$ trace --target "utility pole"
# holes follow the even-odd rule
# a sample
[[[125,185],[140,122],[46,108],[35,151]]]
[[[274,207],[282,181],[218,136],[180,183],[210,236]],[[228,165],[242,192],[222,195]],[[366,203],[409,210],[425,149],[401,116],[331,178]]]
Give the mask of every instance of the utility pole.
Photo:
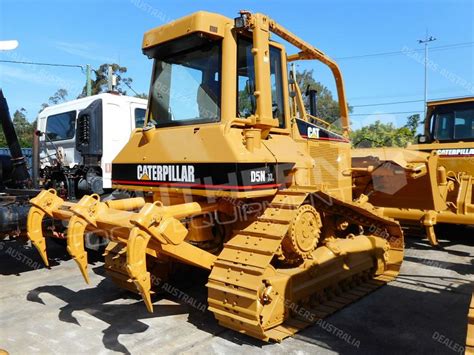
[[[424,62],[424,115],[423,119],[425,119],[426,115],[426,110],[428,91],[428,79],[427,75],[428,61],[428,44],[436,40],[433,36],[429,36],[427,31],[426,34],[425,39],[419,40],[418,41],[419,44],[424,44],[425,48],[424,53],[425,57]]]
[[[91,68],[90,64],[87,64],[86,67],[86,96],[90,96],[92,95],[91,78]]]
[[[116,75],[114,75],[113,71],[113,67],[112,65],[108,65],[108,91],[111,92],[115,91],[117,86],[117,79]]]

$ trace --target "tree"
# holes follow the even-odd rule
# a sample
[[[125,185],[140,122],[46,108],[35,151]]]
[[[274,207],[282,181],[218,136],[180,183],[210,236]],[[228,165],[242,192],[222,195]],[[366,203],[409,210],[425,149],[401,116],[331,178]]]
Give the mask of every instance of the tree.
[[[50,98],[49,98],[47,103],[42,103],[40,111],[41,111],[50,106],[51,105],[56,105],[60,103],[65,102],[68,95],[68,93],[66,89],[59,88]]]
[[[27,120],[26,116],[27,112],[24,108],[19,108],[21,109],[15,111],[13,115],[13,122],[19,141],[21,148],[28,148],[32,146],[33,134],[34,134],[35,126]]]
[[[309,97],[305,94],[308,87],[313,90],[316,90],[317,94],[317,105],[318,117],[330,123],[332,123],[340,119],[340,111],[338,101],[334,100],[331,91],[325,86],[315,80],[313,75],[314,71],[312,70],[303,70],[303,72],[296,72],[296,80],[302,93],[302,94],[306,109],[309,113]],[[349,112],[352,112],[352,107],[348,105]]]
[[[313,74],[313,70],[304,70],[302,73],[297,71],[296,76],[297,83],[301,91],[306,111],[309,113],[309,97],[305,94],[308,87],[317,91],[317,103],[318,117],[330,123],[334,123],[340,119],[340,113],[338,101],[334,101],[331,91],[325,86],[314,79]],[[246,87],[238,92],[239,111],[246,114],[250,114],[252,107]],[[276,97],[276,92],[272,92],[272,96]],[[352,111],[352,107],[348,106],[350,112]]]
[[[407,122],[405,125],[405,127],[409,129],[413,137],[415,138],[418,127],[419,126],[421,122],[421,118],[419,114],[416,114],[412,115],[407,118]]]
[[[28,148],[32,147],[33,134],[36,127],[36,122],[31,123],[26,119],[27,112],[24,108],[20,108],[15,111],[12,119],[18,138],[21,148]],[[6,139],[3,130],[0,133],[0,147],[8,147]]]
[[[91,91],[92,95],[94,95],[108,91],[108,69],[111,65],[113,74],[116,78],[116,90],[122,94],[126,95],[127,91],[123,88],[123,84],[129,88],[133,80],[131,78],[122,76],[127,72],[127,68],[114,63],[110,64],[104,63],[97,70],[93,70],[95,77],[95,79],[91,81]],[[87,92],[86,84],[78,98],[85,97]]]
[[[5,136],[3,130],[1,130],[0,133],[0,148],[3,148],[8,147]]]
[[[144,93],[138,93],[140,94],[136,94],[133,96],[137,98],[148,99],[148,94]]]
[[[351,132],[351,138],[354,146],[359,148],[378,147],[405,147],[410,143],[414,143],[417,129],[420,122],[420,114],[416,114],[408,117],[407,122],[404,126],[397,128],[391,123],[383,123],[378,120],[374,123],[357,130]]]

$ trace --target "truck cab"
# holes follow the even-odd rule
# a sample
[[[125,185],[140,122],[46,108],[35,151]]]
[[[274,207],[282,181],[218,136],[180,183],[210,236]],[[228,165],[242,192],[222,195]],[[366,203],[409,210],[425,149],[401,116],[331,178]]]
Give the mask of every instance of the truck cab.
[[[128,140],[131,133],[134,129],[143,126],[146,113],[147,100],[138,98],[109,93],[104,93],[63,103],[46,108],[39,113],[37,127],[39,134],[39,174],[44,187],[61,188],[69,189],[70,198],[78,190],[99,193],[111,188],[111,162]],[[76,182],[67,181],[67,175],[74,175]]]

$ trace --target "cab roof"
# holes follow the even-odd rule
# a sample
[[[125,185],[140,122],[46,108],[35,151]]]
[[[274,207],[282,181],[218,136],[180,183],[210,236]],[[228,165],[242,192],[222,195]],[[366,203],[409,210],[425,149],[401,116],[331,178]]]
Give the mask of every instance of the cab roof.
[[[227,25],[234,26],[234,20],[230,18],[215,13],[200,11],[192,14],[166,24],[147,31],[144,35],[142,47],[143,50],[157,45],[183,36],[188,34],[200,32],[212,36],[223,38]]]
[[[466,97],[452,98],[440,100],[430,101],[427,102],[427,106],[429,107],[445,105],[460,103],[473,102],[474,102],[474,96],[468,96],[470,97]]]

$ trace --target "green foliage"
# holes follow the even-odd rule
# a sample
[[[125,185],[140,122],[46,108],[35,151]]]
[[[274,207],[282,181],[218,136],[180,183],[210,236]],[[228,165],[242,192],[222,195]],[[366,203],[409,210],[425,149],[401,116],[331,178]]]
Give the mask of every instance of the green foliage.
[[[36,129],[36,121],[32,123],[28,121],[26,116],[27,112],[24,108],[20,108],[14,112],[12,120],[19,140],[20,146],[23,148],[32,148],[32,143],[34,130]],[[2,130],[0,133],[0,147],[8,147],[6,139]]]
[[[144,93],[141,93],[134,95],[134,97],[139,98],[145,99],[148,100],[148,94]]]
[[[0,148],[3,148],[8,147],[5,136],[3,130],[0,130]]]
[[[318,105],[317,104],[318,116],[322,119],[330,123],[337,121],[340,117],[340,113],[338,101],[334,100],[333,96],[329,89],[322,84],[316,81],[313,76],[313,70],[305,70],[302,72],[297,72],[296,76],[297,78],[297,82],[301,91],[307,112],[309,113],[309,97],[307,97],[306,92],[308,86],[317,91]],[[238,91],[238,111],[245,117],[249,116],[252,112],[250,98],[246,88],[242,88],[242,90]],[[276,92],[272,91],[272,96],[276,97]],[[353,110],[349,105],[349,113]]]
[[[244,89],[238,91],[238,111],[240,115],[244,118],[250,116],[252,113],[252,107],[250,97],[246,89]]]
[[[420,114],[416,114],[408,117],[407,122],[404,126],[397,128],[391,123],[383,123],[378,120],[372,124],[351,132],[351,137],[353,145],[360,148],[379,147],[405,147],[410,143],[414,143],[417,129],[420,122]]]
[[[110,64],[104,63],[97,70],[93,70],[95,77],[91,82],[92,95],[103,93],[108,91],[108,71],[109,65],[112,66],[112,71],[116,78],[116,90],[125,96],[127,92],[123,87],[123,85],[130,87],[133,80],[131,78],[122,76],[127,72],[127,68],[114,63]],[[87,88],[85,84],[82,91],[78,98],[84,97],[86,96]]]
[[[67,90],[65,89],[60,88],[49,98],[47,103],[42,103],[40,111],[41,111],[50,106],[51,105],[55,105],[66,101],[68,94]]]
[[[330,123],[337,121],[340,117],[340,113],[338,101],[334,99],[330,90],[325,86],[314,79],[313,70],[305,70],[302,72],[296,72],[296,80],[301,91],[307,112],[309,112],[309,98],[306,93],[308,87],[317,91],[317,109],[318,117]],[[349,112],[352,112],[352,107],[348,105]]]
[[[414,138],[415,137],[417,130],[417,129],[421,122],[421,118],[419,114],[416,114],[412,115],[407,118],[407,122],[405,125],[406,129],[407,127]]]

